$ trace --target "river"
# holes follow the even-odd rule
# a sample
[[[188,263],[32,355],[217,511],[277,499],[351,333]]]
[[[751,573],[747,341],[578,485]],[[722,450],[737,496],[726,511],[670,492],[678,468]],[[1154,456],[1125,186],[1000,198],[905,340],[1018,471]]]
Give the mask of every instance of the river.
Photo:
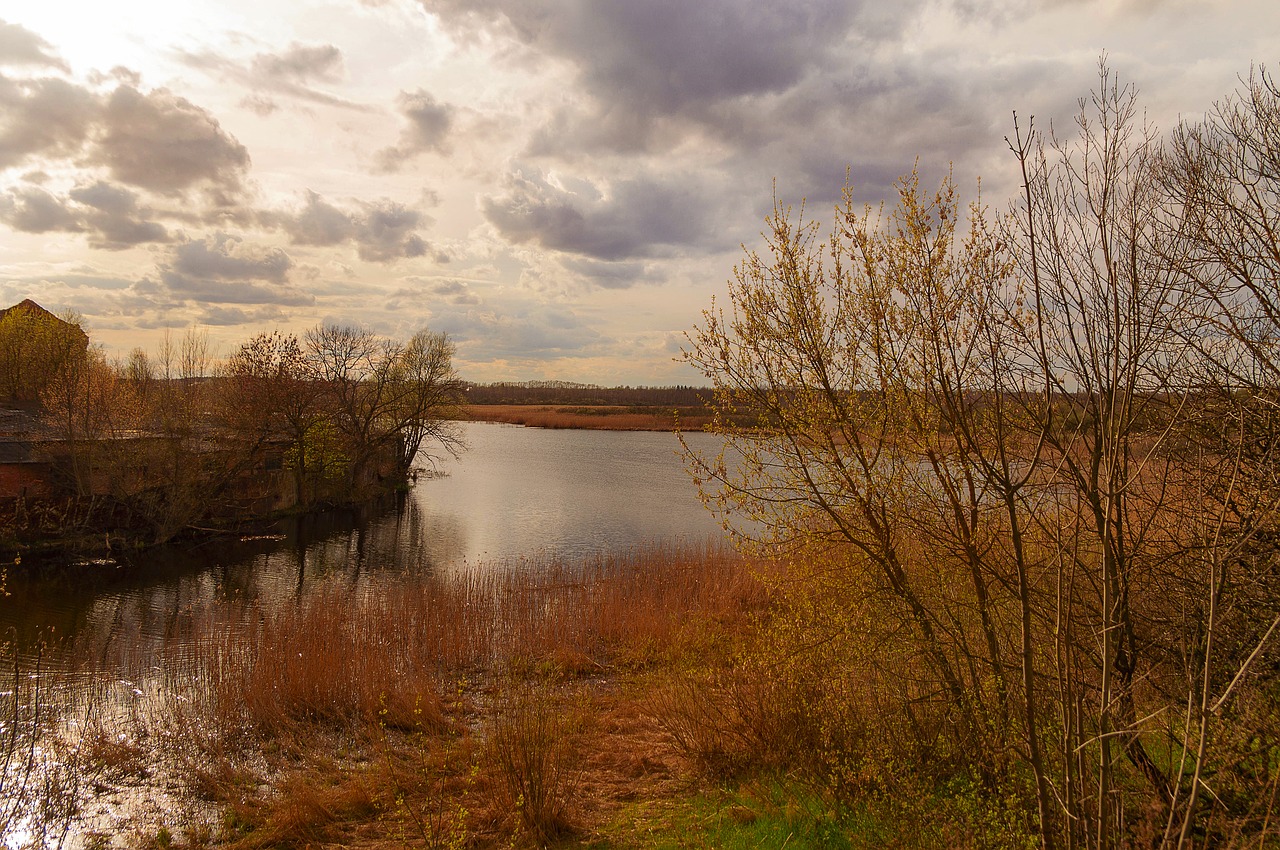
[[[166,547],[121,563],[110,559],[83,565],[52,580],[26,581],[10,574],[7,597],[0,598],[0,635],[13,636],[24,655],[41,639],[53,646],[72,638],[80,645],[125,646],[144,657],[151,646],[159,646],[180,613],[226,600],[294,601],[323,583],[346,582],[357,592],[403,574],[482,569],[530,558],[584,558],[658,543],[697,544],[723,535],[718,522],[702,505],[685,469],[677,438],[671,433],[536,429],[485,423],[464,423],[461,427],[468,447],[458,458],[444,458],[406,494],[381,507],[329,512],[283,522],[271,532],[240,540]],[[712,435],[694,434],[688,436],[693,447],[713,453],[719,442]]]
[[[655,546],[698,545],[724,538],[719,524],[704,508],[684,468],[678,439],[671,433],[531,429],[507,425],[468,423],[461,425],[468,449],[457,458],[446,458],[386,505],[293,518],[255,536],[165,547],[120,562],[108,559],[48,571],[44,578],[31,579],[25,567],[11,569],[0,589],[0,658],[10,672],[0,678],[0,849],[104,846],[101,835],[138,834],[167,822],[170,810],[193,803],[177,790],[178,767],[145,759],[143,783],[110,778],[76,740],[108,753],[118,740],[146,740],[151,717],[169,717],[190,684],[184,659],[199,652],[190,626],[223,618],[248,622],[264,611],[295,605],[314,594],[372,594],[404,592],[405,583],[449,573],[521,568],[555,559],[575,561]],[[712,454],[720,443],[711,435],[691,434],[690,444]]]

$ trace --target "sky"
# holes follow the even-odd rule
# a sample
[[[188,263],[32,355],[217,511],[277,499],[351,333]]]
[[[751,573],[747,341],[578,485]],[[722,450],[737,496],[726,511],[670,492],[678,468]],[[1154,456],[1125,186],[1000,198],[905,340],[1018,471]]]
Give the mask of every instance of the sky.
[[[1259,64],[1271,66],[1280,54],[1280,3],[1270,0],[357,0],[0,0],[0,307],[31,297],[49,310],[78,312],[95,343],[117,358],[195,326],[225,355],[256,334],[277,329],[299,333],[322,322],[355,325],[401,340],[424,328],[450,334],[460,376],[473,381],[561,380],[610,385],[705,384],[679,357],[687,333],[725,289],[745,246],[756,247],[775,198],[828,219],[848,176],[858,200],[878,204],[917,163],[927,185],[951,170],[964,196],[1004,209],[1017,190],[1016,166],[1004,141],[1017,115],[1068,134],[1080,100],[1097,84],[1100,56],[1122,83],[1136,86],[1147,120],[1160,130],[1203,116]]]

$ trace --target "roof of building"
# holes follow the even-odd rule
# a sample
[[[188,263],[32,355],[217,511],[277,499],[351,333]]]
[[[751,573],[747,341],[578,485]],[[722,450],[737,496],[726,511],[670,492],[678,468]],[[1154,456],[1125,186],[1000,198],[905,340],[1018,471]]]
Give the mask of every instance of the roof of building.
[[[52,435],[51,430],[42,420],[38,412],[29,405],[0,401],[0,441],[28,441],[48,438]]]
[[[50,319],[68,327],[75,328],[87,345],[88,337],[79,324],[68,322],[46,309],[30,298],[28,298],[16,304],[6,308],[0,309],[0,321],[12,312],[21,311],[31,316]]]

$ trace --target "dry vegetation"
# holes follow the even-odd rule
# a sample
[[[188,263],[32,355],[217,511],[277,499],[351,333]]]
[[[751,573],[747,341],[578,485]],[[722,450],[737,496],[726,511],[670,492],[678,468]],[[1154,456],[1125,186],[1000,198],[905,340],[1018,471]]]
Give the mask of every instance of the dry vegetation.
[[[708,500],[759,522],[762,551],[795,553],[791,584],[775,602],[788,613],[765,632],[758,667],[782,703],[806,707],[792,717],[731,698],[744,673],[688,690],[706,703],[690,716],[722,712],[726,729],[790,729],[802,768],[850,805],[870,794],[907,802],[922,788],[967,788],[984,825],[983,847],[1021,839],[1048,848],[1263,846],[1276,840],[1280,757],[1280,673],[1272,640],[1280,630],[1280,423],[1276,420],[1280,206],[1280,86],[1261,71],[1199,125],[1184,125],[1164,141],[1142,124],[1136,94],[1101,67],[1098,91],[1082,102],[1075,135],[1040,135],[1016,124],[1009,144],[1021,171],[1024,193],[1005,215],[961,203],[950,177],[927,193],[915,173],[900,181],[896,203],[876,212],[845,196],[828,229],[778,202],[759,251],[747,250],[723,299],[691,335],[687,358],[715,384],[713,428],[735,451],[694,458]],[[723,759],[724,738],[699,738],[684,733],[710,760]],[[756,735],[758,756],[776,735]]]
[[[359,597],[336,587],[282,611],[238,602],[180,616],[181,650],[167,660],[151,707],[93,728],[88,751],[104,773],[137,774],[140,752],[156,753],[185,790],[206,800],[216,819],[160,824],[154,844],[220,842],[236,846],[771,846],[1272,848],[1280,837],[1280,568],[1280,422],[1277,418],[1280,252],[1280,87],[1261,71],[1201,125],[1182,127],[1166,145],[1138,134],[1136,98],[1105,70],[1071,140],[1013,132],[1026,198],[996,224],[977,206],[963,212],[949,178],[930,196],[911,175],[883,220],[846,198],[829,235],[779,203],[761,253],[747,252],[721,308],[705,312],[686,358],[715,382],[712,427],[735,451],[689,458],[708,500],[757,528],[758,563],[715,552],[654,551],[590,564],[534,563],[413,581]],[[731,803],[703,816],[694,778],[742,787]],[[547,423],[585,414],[547,408]]]
[[[102,835],[160,836],[169,844],[274,847],[332,843],[354,846],[482,847],[586,841],[631,801],[667,798],[689,780],[693,763],[670,731],[662,696],[672,675],[691,667],[727,663],[734,645],[765,612],[766,592],[755,568],[735,555],[715,550],[684,552],[655,549],[587,564],[518,563],[484,572],[411,580],[360,596],[338,585],[284,610],[231,602],[184,614],[174,625],[174,645],[146,692],[126,708],[98,711],[80,740],[93,790],[83,806],[132,786],[178,788],[181,805],[96,827]]]
[[[563,429],[658,431],[700,431],[712,420],[704,407],[675,408],[592,405],[580,406],[530,405],[508,405],[467,405],[464,410],[466,417],[475,421],[502,423],[544,428]]]

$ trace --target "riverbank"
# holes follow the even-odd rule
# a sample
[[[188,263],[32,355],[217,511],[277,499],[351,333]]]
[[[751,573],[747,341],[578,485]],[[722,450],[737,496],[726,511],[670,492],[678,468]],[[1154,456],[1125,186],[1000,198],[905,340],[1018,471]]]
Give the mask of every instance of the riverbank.
[[[101,516],[76,509],[81,500],[74,497],[31,502],[0,501],[0,568],[48,576],[54,574],[75,574],[87,565],[91,570],[104,559],[124,564],[144,553],[168,548],[180,550],[187,547],[277,535],[282,526],[339,512],[373,513],[393,503],[408,488],[410,481],[390,480],[379,490],[357,500],[332,499],[239,516],[204,517],[157,539],[153,528],[119,516],[122,511],[100,510]],[[65,522],[67,517],[78,517],[74,524]],[[106,500],[91,500],[98,505],[106,504]]]
[[[768,672],[766,630],[774,614],[781,568],[714,548],[683,550],[655,548],[618,558],[489,566],[480,572],[390,582],[377,593],[356,595],[340,580],[296,605],[275,606],[247,597],[178,611],[168,632],[184,649],[160,652],[161,666],[97,676],[88,657],[73,681],[95,683],[93,692],[70,705],[77,722],[58,724],[58,743],[43,747],[30,781],[9,784],[27,793],[12,824],[37,824],[24,813],[62,813],[37,825],[52,835],[66,825],[85,847],[407,847],[697,848],[994,847],[972,793],[952,803],[866,775],[861,798],[838,793],[815,768],[823,755],[804,743],[813,721],[803,695],[786,689]],[[16,719],[50,716],[59,682],[14,675]],[[131,652],[115,645],[87,648],[99,656]]]
[[[712,421],[704,406],[668,407],[648,406],[604,405],[504,404],[472,404],[463,407],[464,415],[472,421],[512,424],[538,428],[634,431],[701,431]]]

